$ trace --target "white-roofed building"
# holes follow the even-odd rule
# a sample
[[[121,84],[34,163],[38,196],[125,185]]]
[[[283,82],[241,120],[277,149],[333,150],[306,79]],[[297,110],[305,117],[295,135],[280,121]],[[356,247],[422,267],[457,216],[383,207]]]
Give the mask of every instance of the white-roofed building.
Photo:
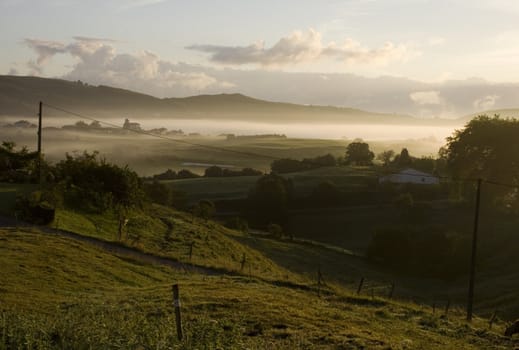
[[[407,168],[397,173],[384,176],[379,178],[379,183],[412,184],[435,185],[440,183],[439,179],[437,176],[410,168]]]

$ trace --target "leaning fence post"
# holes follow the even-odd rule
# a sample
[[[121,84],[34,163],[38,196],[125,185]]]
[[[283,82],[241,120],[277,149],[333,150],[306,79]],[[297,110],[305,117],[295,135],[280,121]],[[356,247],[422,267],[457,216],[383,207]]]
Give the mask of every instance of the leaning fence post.
[[[489,321],[489,328],[491,331],[492,327],[492,326],[495,321],[497,317],[497,310],[495,310],[491,317]]]
[[[181,314],[180,307],[181,307],[179,295],[179,288],[178,284],[176,284],[172,286],[173,296],[173,303],[175,311],[176,325],[178,340],[181,341],[183,337],[182,328]]]
[[[364,281],[364,277],[362,277],[359,283],[357,291],[357,295],[359,295],[361,292],[363,285]]]

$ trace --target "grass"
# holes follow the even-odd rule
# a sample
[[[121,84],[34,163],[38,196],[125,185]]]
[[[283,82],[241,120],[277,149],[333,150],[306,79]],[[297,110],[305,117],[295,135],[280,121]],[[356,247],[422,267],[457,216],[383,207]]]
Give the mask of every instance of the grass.
[[[115,242],[163,257],[167,257],[184,263],[219,269],[234,273],[239,272],[273,280],[290,281],[299,283],[304,281],[298,276],[286,269],[281,268],[266,257],[260,252],[240,243],[238,238],[247,236],[244,233],[228,229],[212,221],[207,221],[182,212],[159,206],[154,206],[144,211],[134,211],[127,214],[128,222],[122,238],[118,240],[118,218],[113,212],[100,215],[74,212],[70,210],[61,209],[57,210],[53,226],[69,231],[111,242]],[[245,256],[245,262],[242,270],[242,261]]]
[[[0,264],[2,268],[0,294],[0,348],[82,348],[231,349],[309,349],[348,348],[389,349],[423,348],[430,349],[454,349],[513,348],[514,342],[497,335],[503,331],[503,324],[499,321],[492,331],[487,330],[485,321],[477,317],[471,326],[461,321],[462,315],[455,310],[448,318],[442,318],[415,304],[390,301],[382,298],[359,297],[342,290],[319,297],[313,292],[283,287],[248,277],[210,276],[183,273],[159,266],[149,265],[111,254],[83,243],[30,230],[1,229],[0,234]],[[171,302],[171,283],[180,284],[185,339],[182,343],[176,339],[174,318]]]
[[[310,194],[316,186],[325,181],[331,181],[342,191],[347,192],[370,189],[376,181],[376,176],[375,171],[361,167],[337,166],[339,167],[329,167],[282,175],[293,181],[296,196],[305,196]],[[188,196],[190,202],[196,202],[202,199],[217,200],[245,198],[260,176],[246,176],[244,177],[200,178],[162,181],[164,183],[170,185],[173,189],[185,192]]]

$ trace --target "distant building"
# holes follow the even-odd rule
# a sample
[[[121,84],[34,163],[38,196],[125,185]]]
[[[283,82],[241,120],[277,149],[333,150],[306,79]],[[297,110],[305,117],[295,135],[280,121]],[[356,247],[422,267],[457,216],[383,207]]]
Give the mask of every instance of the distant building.
[[[131,122],[130,123],[129,119],[125,119],[125,121],[123,127],[124,128],[126,129],[139,131],[142,130],[140,125],[139,123]]]
[[[437,176],[410,168],[407,168],[397,173],[384,176],[379,178],[379,183],[388,183],[405,184],[409,183],[412,184],[435,185],[440,183],[439,179]]]

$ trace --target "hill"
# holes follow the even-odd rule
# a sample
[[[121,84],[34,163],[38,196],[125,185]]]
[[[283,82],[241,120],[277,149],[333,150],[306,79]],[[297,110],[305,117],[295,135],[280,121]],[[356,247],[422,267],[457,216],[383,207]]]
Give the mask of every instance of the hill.
[[[163,118],[178,119],[183,118],[239,120],[248,121],[288,122],[293,121],[316,122],[397,124],[402,123],[424,123],[426,122],[409,116],[368,112],[356,109],[325,106],[309,106],[260,100],[239,94],[202,95],[183,98],[169,98],[161,99],[127,90],[104,86],[93,86],[80,82],[34,77],[0,76],[0,115],[21,117],[34,114],[39,101],[81,113],[91,113],[97,116],[114,117],[128,116],[134,118]],[[60,112],[48,109],[45,116],[61,116]]]
[[[189,274],[173,269],[145,263],[67,238],[45,234],[33,229],[0,228],[0,261],[2,268],[2,286],[0,290],[0,348],[121,348],[226,349],[343,348],[396,349],[415,348],[444,349],[513,348],[514,341],[497,335],[503,331],[503,324],[498,321],[492,331],[488,331],[484,320],[476,318],[471,326],[460,320],[463,315],[454,309],[446,319],[414,304],[353,295],[345,291],[317,296],[315,292],[278,286],[252,278],[236,276]],[[171,299],[171,286],[179,283],[183,318],[184,341],[180,342],[176,339],[175,322]]]

